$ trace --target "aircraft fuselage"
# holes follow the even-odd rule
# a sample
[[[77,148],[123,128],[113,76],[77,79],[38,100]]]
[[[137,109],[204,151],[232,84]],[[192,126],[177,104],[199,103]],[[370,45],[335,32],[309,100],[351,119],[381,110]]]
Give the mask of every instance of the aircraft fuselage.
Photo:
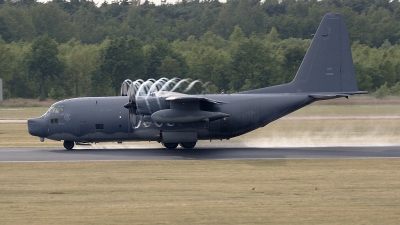
[[[161,103],[149,107],[148,114],[136,114],[135,122],[131,123],[129,112],[123,105],[128,101],[128,97],[124,96],[112,97],[94,97],[67,99],[56,103],[42,116],[28,121],[29,132],[33,135],[54,140],[67,140],[77,142],[98,142],[147,141],[162,141],[163,132],[183,132],[182,134],[196,132],[198,140],[227,139],[252,131],[315,101],[307,95],[291,94],[219,94],[217,95],[202,95],[200,96],[224,102],[223,104],[203,104],[199,108],[212,112],[223,112],[230,116],[212,121],[207,120],[189,123],[157,123],[151,119],[150,114],[169,107],[169,103],[165,98],[147,97],[147,103],[156,100]]]

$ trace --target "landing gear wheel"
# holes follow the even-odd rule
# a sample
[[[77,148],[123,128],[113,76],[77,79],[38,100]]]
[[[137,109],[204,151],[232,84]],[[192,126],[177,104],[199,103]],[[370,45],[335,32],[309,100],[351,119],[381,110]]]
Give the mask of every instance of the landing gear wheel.
[[[191,149],[195,147],[196,143],[197,142],[182,142],[184,143],[180,143],[180,146],[186,149]]]
[[[179,145],[176,143],[163,143],[163,146],[167,148],[168,149],[174,149]]]
[[[68,150],[72,150],[74,146],[74,142],[72,141],[67,141],[65,140],[63,144],[64,148]]]

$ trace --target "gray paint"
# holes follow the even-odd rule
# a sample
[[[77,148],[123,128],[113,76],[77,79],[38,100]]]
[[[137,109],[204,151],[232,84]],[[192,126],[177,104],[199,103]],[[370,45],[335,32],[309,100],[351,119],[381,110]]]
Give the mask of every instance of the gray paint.
[[[112,97],[81,98],[69,99],[55,103],[49,111],[41,117],[28,120],[28,128],[31,135],[54,140],[64,140],[64,146],[68,149],[73,148],[73,142],[138,141],[156,141],[165,143],[170,147],[183,142],[187,147],[199,140],[228,139],[252,131],[316,101],[349,96],[355,94],[362,94],[367,93],[358,91],[346,25],[342,15],[329,13],[325,15],[294,79],[291,83],[233,94],[207,95],[184,95],[164,97],[153,95],[130,100],[128,96]]]

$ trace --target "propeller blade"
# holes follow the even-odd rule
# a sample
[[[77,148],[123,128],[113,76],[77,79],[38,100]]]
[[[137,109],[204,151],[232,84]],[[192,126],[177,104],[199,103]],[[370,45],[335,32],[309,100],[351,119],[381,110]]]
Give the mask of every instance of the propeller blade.
[[[129,120],[130,122],[133,126],[134,128],[136,125],[136,109],[130,108],[129,111]]]

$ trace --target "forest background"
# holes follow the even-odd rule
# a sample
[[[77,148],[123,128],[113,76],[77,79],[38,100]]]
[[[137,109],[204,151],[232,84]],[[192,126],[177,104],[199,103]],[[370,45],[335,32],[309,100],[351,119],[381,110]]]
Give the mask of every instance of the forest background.
[[[76,0],[54,0],[45,4],[33,0],[0,0],[0,76],[3,80],[5,98],[37,98],[42,100],[48,98],[59,99],[71,97],[119,95],[121,83],[128,78],[132,80],[167,77],[191,78],[209,82],[206,93],[234,92],[290,82],[293,78],[324,14],[331,12],[338,12],[344,15],[348,26],[359,89],[368,91],[381,98],[387,95],[400,95],[400,4],[398,0],[264,0],[229,0],[225,3],[215,0],[183,0],[174,4],[156,5],[148,1],[126,0],[96,5],[94,1]]]

